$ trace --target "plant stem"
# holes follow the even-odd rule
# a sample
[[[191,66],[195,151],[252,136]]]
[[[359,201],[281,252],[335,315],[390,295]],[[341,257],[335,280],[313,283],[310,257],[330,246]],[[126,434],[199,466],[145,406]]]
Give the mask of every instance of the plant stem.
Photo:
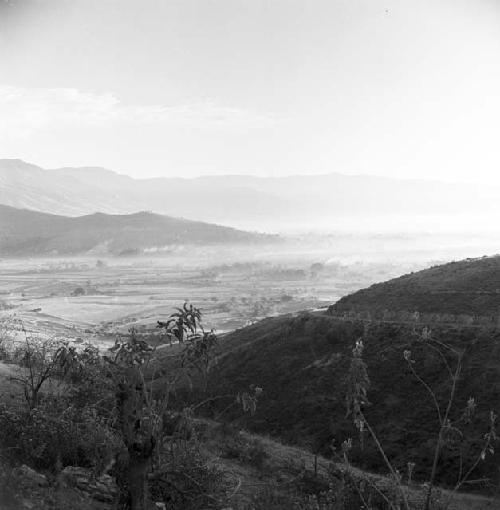
[[[384,450],[375,433],[366,419],[363,413],[360,412],[361,417],[367,428],[378,449],[384,460],[394,480],[397,484],[403,498],[404,503],[406,510],[410,510],[408,499],[407,495],[399,482],[399,477],[391,463],[387,457]]]
[[[453,381],[447,406],[439,432],[436,446],[434,454],[434,458],[428,487],[425,501],[424,510],[430,510],[431,498],[436,476],[439,459],[441,452],[443,436],[443,433],[445,429],[450,411],[453,404],[455,395],[457,382],[461,371],[461,355],[458,353],[458,361],[452,381]]]

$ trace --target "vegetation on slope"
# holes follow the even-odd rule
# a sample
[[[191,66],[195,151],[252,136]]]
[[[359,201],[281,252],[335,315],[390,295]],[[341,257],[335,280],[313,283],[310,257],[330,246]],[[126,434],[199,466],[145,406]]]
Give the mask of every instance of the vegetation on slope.
[[[254,418],[246,418],[244,425],[259,433],[271,434],[287,442],[309,447],[316,451],[328,453],[333,439],[337,445],[358,433],[346,413],[345,396],[347,391],[346,380],[354,342],[363,335],[365,346],[364,358],[367,363],[371,386],[368,397],[370,404],[365,413],[397,468],[404,473],[408,462],[415,463],[415,474],[418,479],[428,479],[435,442],[435,433],[439,426],[434,408],[426,391],[412,375],[404,358],[404,351],[410,350],[421,375],[436,390],[440,403],[445,404],[448,397],[447,374],[437,353],[428,352],[412,328],[406,325],[374,324],[367,328],[361,323],[339,321],[326,315],[306,314],[298,317],[269,319],[228,335],[222,344],[225,354],[221,356],[210,380],[212,391],[238,391],[257,380],[265,389]],[[460,445],[466,463],[472,461],[487,428],[490,409],[497,409],[500,401],[500,333],[490,334],[471,328],[442,327],[432,332],[436,337],[457,348],[465,349],[461,378],[458,384],[456,413],[462,412],[471,396],[476,398],[477,405],[476,420],[469,424]],[[386,468],[373,442],[366,438],[364,452],[357,445],[353,450],[353,461],[362,468],[384,472]],[[456,451],[446,450],[436,476],[440,483],[453,485],[460,461]],[[479,465],[478,477],[490,477],[498,486],[499,476],[497,468],[500,457],[497,451],[494,458],[487,459]]]
[[[340,299],[332,308],[335,312],[358,311],[381,312],[385,310],[445,314],[462,314],[486,316],[490,315],[498,316],[500,312],[500,256],[494,256],[448,263],[373,285]]]
[[[136,510],[148,509],[151,495],[175,508],[194,508],[188,496],[181,507],[172,496],[182,498],[191,490],[198,490],[206,508],[222,508],[232,496],[223,483],[224,474],[211,471],[202,440],[193,450],[185,449],[193,434],[193,413],[204,409],[217,418],[223,417],[234,425],[274,436],[317,453],[343,452],[345,468],[330,475],[328,488],[323,484],[309,496],[279,491],[241,509],[296,508],[302,510],[360,509],[365,497],[377,496],[379,490],[364,492],[371,483],[353,477],[350,462],[365,470],[387,474],[386,455],[390,460],[391,477],[381,500],[368,506],[374,509],[398,508],[391,495],[395,484],[402,495],[407,491],[398,473],[412,472],[408,479],[457,487],[457,475],[472,468],[479,489],[500,487],[499,454],[492,446],[497,437],[489,426],[500,401],[500,333],[489,328],[434,325],[431,333],[425,324],[415,324],[341,320],[327,313],[308,313],[265,320],[226,336],[219,345],[214,334],[200,328],[200,310],[186,305],[157,326],[165,330],[166,339],[175,342],[161,356],[137,333],[118,339],[115,348],[103,359],[91,346],[79,353],[65,345],[55,351],[29,340],[16,356],[23,375],[17,378],[23,388],[27,407],[1,406],[0,413],[2,454],[11,462],[21,461],[52,473],[58,481],[63,467],[78,464],[101,475],[112,471],[125,496],[124,505]],[[253,465],[262,470],[269,455],[257,443],[224,433],[228,442],[223,446],[224,455]],[[43,395],[37,377],[33,378],[33,366],[68,385],[62,395]],[[430,488],[427,503],[406,504],[405,508],[435,509]],[[352,367],[367,367],[368,374],[353,382]],[[460,353],[460,370],[454,370],[451,352]],[[436,417],[436,408],[447,409],[443,419]],[[181,457],[176,457],[175,448],[185,442]],[[430,348],[430,338],[446,350]],[[492,440],[485,451],[484,442],[489,433]],[[193,484],[186,488],[186,469]],[[450,374],[454,382],[450,401]],[[344,497],[355,498],[347,505]],[[433,461],[438,450],[438,462]]]
[[[67,255],[85,254],[93,250],[116,255],[139,254],[148,249],[163,249],[169,246],[186,244],[191,245],[233,244],[271,242],[276,240],[275,236],[256,234],[212,224],[192,221],[144,212],[126,215],[109,215],[101,213],[78,217],[67,217],[48,214],[0,205],[0,255],[8,256]]]

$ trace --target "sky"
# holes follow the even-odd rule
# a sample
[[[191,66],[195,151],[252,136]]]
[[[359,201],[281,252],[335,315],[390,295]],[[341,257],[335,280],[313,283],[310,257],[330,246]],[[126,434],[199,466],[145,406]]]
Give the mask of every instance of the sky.
[[[489,0],[0,0],[0,158],[20,158],[47,168],[66,166],[102,166],[137,177],[242,174],[273,176],[335,172],[399,177],[500,183],[500,1]]]

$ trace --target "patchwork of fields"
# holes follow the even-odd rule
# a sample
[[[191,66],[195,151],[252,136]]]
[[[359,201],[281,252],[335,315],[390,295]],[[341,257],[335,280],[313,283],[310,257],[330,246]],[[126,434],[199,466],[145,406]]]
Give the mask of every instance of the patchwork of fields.
[[[221,333],[233,330],[268,316],[324,307],[346,294],[398,271],[393,265],[380,262],[365,264],[324,263],[313,257],[282,257],[279,262],[263,258],[236,259],[220,264],[217,252],[201,257],[137,258],[100,260],[96,258],[0,260],[0,315],[23,324],[25,329],[38,335],[93,342],[112,342],[116,334],[134,327],[141,331],[153,330],[157,320],[164,319],[186,299],[204,311],[204,325]]]
[[[176,246],[168,254],[126,258],[122,257],[106,258],[102,256],[5,259],[0,259],[0,318],[15,319],[29,331],[52,337],[110,343],[118,332],[124,332],[133,327],[143,331],[153,330],[157,320],[162,320],[186,300],[203,309],[205,327],[213,328],[220,333],[233,330],[265,317],[328,306],[343,296],[372,284],[427,267],[440,261],[482,254],[487,248],[483,237],[470,237],[466,242],[434,235],[366,235],[340,234],[327,236],[312,234],[289,238],[287,242],[271,246],[246,246],[217,248]]]

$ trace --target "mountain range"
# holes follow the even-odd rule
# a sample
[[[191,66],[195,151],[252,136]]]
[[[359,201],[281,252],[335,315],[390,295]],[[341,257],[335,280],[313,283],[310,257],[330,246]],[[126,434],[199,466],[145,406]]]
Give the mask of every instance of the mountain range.
[[[397,222],[407,229],[416,226],[418,218],[428,218],[426,225],[437,226],[433,218],[437,216],[445,217],[455,223],[480,216],[489,218],[500,213],[500,189],[485,186],[414,180],[405,180],[368,176],[354,176],[339,174],[259,178],[250,176],[213,176],[190,179],[172,178],[135,179],[103,168],[64,168],[49,170],[18,160],[0,160],[0,203],[7,205],[60,215],[75,216],[100,212],[112,214],[124,214],[147,210],[176,217],[205,221],[247,229],[272,231],[305,228],[340,228],[363,227],[378,218],[380,226]]]
[[[181,245],[225,245],[266,243],[277,241],[276,236],[246,232],[231,228],[212,224],[164,216],[146,212],[123,215],[112,215],[100,213],[76,217],[69,217],[16,208],[0,205],[0,256],[78,255],[85,254],[134,255],[162,250]]]

